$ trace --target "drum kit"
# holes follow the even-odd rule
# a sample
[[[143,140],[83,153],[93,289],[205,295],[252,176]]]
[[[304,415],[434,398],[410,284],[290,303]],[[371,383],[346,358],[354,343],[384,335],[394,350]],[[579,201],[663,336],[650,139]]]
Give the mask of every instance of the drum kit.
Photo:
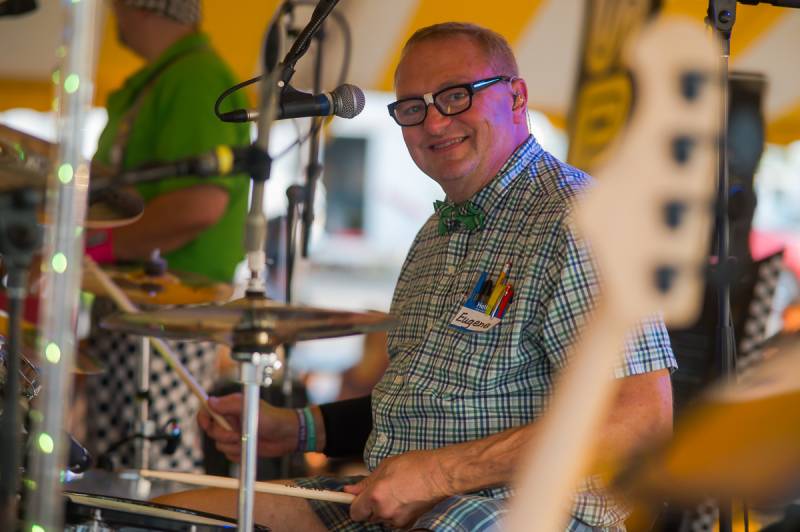
[[[351,312],[282,304],[255,293],[226,303],[233,291],[228,284],[212,282],[200,275],[170,271],[158,256],[143,266],[124,266],[100,267],[86,256],[81,286],[83,290],[112,299],[124,313],[112,315],[100,323],[103,328],[147,337],[205,406],[208,397],[161,338],[220,342],[232,345],[235,359],[244,360],[243,379],[252,387],[268,385],[280,362],[274,351],[281,345],[300,341],[365,333],[390,328],[395,321],[390,315],[379,312]],[[226,519],[134,500],[156,496],[166,491],[152,488],[154,482],[167,483],[174,491],[175,481],[145,478],[136,472],[106,473],[94,470],[81,474],[68,473],[65,495],[65,530],[115,530],[139,529],[180,530],[228,530],[235,524]],[[44,191],[56,145],[0,124],[0,193],[26,187]],[[104,190],[92,195],[85,225],[89,229],[112,228],[134,222],[141,216],[143,205],[123,191]],[[34,324],[25,322],[21,341],[27,356],[20,352],[23,412],[27,412],[41,387],[36,358],[38,333]],[[100,363],[78,349],[74,374],[96,374],[105,371]],[[243,439],[254,441],[257,408],[251,408],[244,415]],[[0,354],[4,358],[0,375],[0,392],[5,388],[6,347],[0,336]],[[147,426],[147,406],[138,411],[138,429]],[[149,376],[148,358],[142,357],[138,374]],[[8,320],[0,315],[0,332],[9,333]],[[145,454],[138,454],[137,467],[146,470]],[[304,490],[288,488],[288,495],[303,496]],[[49,223],[41,213],[38,222]],[[147,381],[139,392],[147,393]],[[219,422],[227,425],[226,419],[217,416]],[[144,305],[148,310],[141,312],[137,305]],[[133,486],[119,492],[122,485]],[[99,485],[104,493],[97,493]]]

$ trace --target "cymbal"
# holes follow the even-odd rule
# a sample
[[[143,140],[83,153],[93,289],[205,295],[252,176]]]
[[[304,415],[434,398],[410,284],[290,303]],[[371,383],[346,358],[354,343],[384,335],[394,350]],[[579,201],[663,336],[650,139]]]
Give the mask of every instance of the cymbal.
[[[343,336],[390,329],[397,323],[393,316],[380,312],[352,312],[288,305],[264,298],[242,298],[223,305],[190,307],[132,314],[119,314],[110,316],[101,322],[101,327],[142,335],[181,339],[209,340],[231,344],[234,329],[247,313],[254,313],[264,330],[269,332],[271,342],[275,345],[299,341]]]
[[[800,335],[786,335],[769,346],[776,349],[770,358],[742,375],[735,384],[719,384],[691,410],[679,418],[672,440],[646,451],[618,476],[617,483],[625,492],[650,499],[692,503],[708,496],[743,498],[753,501],[773,501],[797,494],[800,476]]]
[[[47,187],[53,163],[57,158],[57,145],[0,123],[0,191],[7,191],[27,187],[43,190]],[[99,191],[94,191],[90,194],[85,226],[89,229],[105,229],[123,226],[134,222],[142,216],[144,203],[138,196],[122,189],[108,189]],[[92,172],[96,171],[93,164]]]
[[[76,351],[75,364],[72,374],[83,375],[91,375],[100,374],[105,372],[105,368],[101,362],[94,357],[88,354],[84,346],[80,346]],[[38,365],[38,358],[36,345],[37,341],[37,330],[35,325],[27,321],[23,321],[22,326],[23,337],[22,342],[22,354],[34,363]],[[5,343],[8,333],[8,314],[4,311],[0,311],[0,343]]]
[[[192,305],[223,302],[231,297],[233,289],[229,284],[217,282],[199,274],[169,270],[160,275],[148,275],[141,266],[106,266],[102,268],[134,303],[146,305]],[[98,295],[109,296],[102,284],[89,269],[83,269],[82,290]]]

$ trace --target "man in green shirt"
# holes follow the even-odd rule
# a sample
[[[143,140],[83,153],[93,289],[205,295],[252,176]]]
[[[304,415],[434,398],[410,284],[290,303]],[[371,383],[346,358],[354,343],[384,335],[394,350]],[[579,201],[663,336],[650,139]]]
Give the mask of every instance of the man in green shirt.
[[[198,31],[199,5],[197,1],[148,2],[141,0],[114,0],[121,43],[149,62],[107,98],[108,123],[99,140],[95,161],[115,169],[126,170],[145,164],[172,161],[206,152],[220,144],[245,145],[249,142],[249,128],[242,124],[223,124],[213,113],[214,102],[221,92],[236,82],[227,66],[211,47],[207,36]],[[113,257],[120,260],[146,260],[156,248],[168,259],[171,268],[204,274],[218,281],[230,282],[236,265],[244,256],[242,236],[246,211],[249,182],[241,176],[211,178],[178,178],[142,184],[135,187],[147,204],[143,217],[134,224],[112,230]],[[247,107],[242,92],[229,97],[235,107]]]
[[[200,0],[113,0],[113,6],[121,43],[147,62],[107,98],[108,122],[100,137],[94,162],[117,172],[149,164],[168,162],[208,152],[218,145],[246,145],[249,141],[249,128],[243,124],[224,124],[214,114],[214,103],[219,94],[236,82],[228,66],[211,47],[207,36],[199,32]],[[177,177],[135,186],[145,202],[145,213],[136,223],[108,231],[90,233],[87,239],[88,254],[107,261],[145,261],[156,248],[166,258],[171,269],[202,274],[216,281],[231,282],[236,265],[244,257],[243,234],[249,188],[246,175],[213,178]],[[91,399],[87,418],[88,442],[95,453],[103,453],[116,440],[133,433],[135,376],[139,345],[139,338],[96,329],[90,339],[92,352],[106,362],[107,373],[86,383]],[[150,418],[159,428],[173,417],[182,425],[183,439],[176,453],[163,457],[160,444],[151,449],[150,466],[157,468],[197,470],[202,462],[200,438],[193,419],[198,407],[197,400],[159,356],[151,358]],[[215,345],[206,343],[172,343],[182,362],[204,388],[209,389],[215,376]],[[131,445],[114,452],[119,465],[131,465]],[[230,99],[235,108],[248,106],[242,93],[234,93]]]

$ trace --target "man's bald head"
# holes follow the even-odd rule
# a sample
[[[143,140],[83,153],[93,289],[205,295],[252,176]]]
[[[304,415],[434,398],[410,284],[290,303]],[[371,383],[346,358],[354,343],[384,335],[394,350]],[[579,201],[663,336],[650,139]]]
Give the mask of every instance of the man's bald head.
[[[519,71],[515,56],[507,40],[501,35],[489,29],[471,23],[453,22],[446,22],[428,26],[417,30],[408,40],[403,47],[399,63],[401,63],[411,48],[415,45],[425,41],[444,40],[454,37],[465,37],[471,40],[484,52],[486,57],[497,72],[512,77],[518,77]],[[395,83],[397,72],[395,70]]]

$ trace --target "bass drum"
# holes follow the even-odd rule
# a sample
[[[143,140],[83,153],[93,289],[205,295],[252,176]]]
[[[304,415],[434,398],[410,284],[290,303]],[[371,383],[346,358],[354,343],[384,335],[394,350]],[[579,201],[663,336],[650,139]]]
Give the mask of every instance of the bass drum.
[[[65,532],[129,532],[160,531],[167,532],[180,531],[203,532],[215,532],[236,530],[237,526],[236,522],[227,518],[153,503],[113,497],[71,492],[64,492],[65,500]],[[261,532],[269,532],[268,528],[256,525],[253,530]]]

